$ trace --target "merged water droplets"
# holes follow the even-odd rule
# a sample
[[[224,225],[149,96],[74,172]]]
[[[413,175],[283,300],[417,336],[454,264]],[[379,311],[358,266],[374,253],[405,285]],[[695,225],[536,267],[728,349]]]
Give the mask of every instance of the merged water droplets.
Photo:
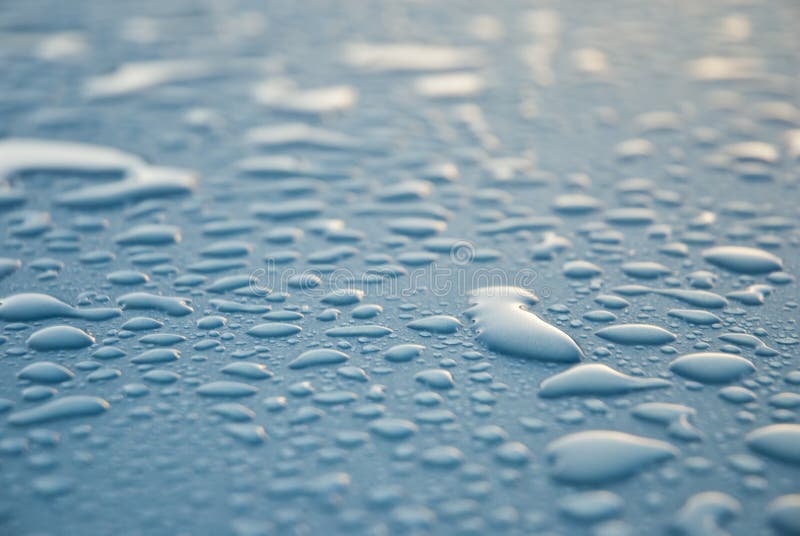
[[[75,377],[75,373],[63,366],[49,361],[39,361],[26,366],[16,374],[18,378],[36,383],[59,383],[67,381]]]
[[[599,330],[595,333],[597,336],[615,343],[625,345],[662,345],[670,343],[676,339],[676,335],[659,326],[644,324],[620,324],[606,327]]]
[[[50,295],[35,293],[22,293],[3,298],[0,302],[0,319],[9,322],[26,322],[44,320],[52,318],[77,318],[87,320],[101,321],[120,316],[119,308],[75,308]]]
[[[760,274],[774,272],[782,269],[783,261],[774,254],[760,249],[740,246],[720,246],[703,251],[703,257],[707,262],[734,272],[749,274]]]
[[[725,353],[707,352],[702,352],[681,356],[670,363],[670,369],[678,375],[703,383],[729,383],[753,372],[756,368],[751,361],[740,356]]]
[[[539,300],[534,294],[523,289],[512,287],[488,287],[473,291],[471,301],[472,305],[465,313],[474,323],[478,340],[494,351],[513,356],[534,360],[567,363],[577,362],[582,359],[583,353],[576,343],[566,334],[554,326],[542,320],[526,308],[536,304]]]
[[[80,395],[70,395],[52,401],[46,402],[34,408],[23,410],[10,414],[8,418],[9,424],[20,426],[46,423],[66,419],[97,415],[107,411],[111,404],[99,397]]]
[[[51,326],[34,332],[27,340],[27,345],[31,348],[40,352],[64,350],[76,350],[90,346],[95,343],[95,338],[84,331],[74,327],[62,325],[60,326]]]
[[[740,514],[741,504],[731,496],[721,492],[708,491],[695,494],[689,498],[677,513],[673,528],[679,534],[692,534],[707,533],[725,534],[723,527]]]
[[[301,354],[288,364],[289,368],[296,369],[304,369],[304,368],[338,364],[345,362],[349,359],[349,356],[343,352],[332,349],[317,349],[307,351]]]
[[[661,388],[671,386],[670,381],[656,378],[638,378],[621,373],[606,365],[600,364],[578,365],[544,380],[540,385],[539,396],[546,398],[551,398],[567,396],[585,396],[589,395],[600,396],[618,395],[633,391]]]
[[[796,464],[800,463],[800,453],[798,453],[797,442],[800,437],[800,425],[794,424],[775,424],[756,429],[747,435],[746,442],[751,449],[766,456],[792,464]]]
[[[566,435],[554,441],[547,446],[547,453],[551,466],[551,474],[556,479],[575,484],[602,484],[626,478],[647,469],[656,464],[674,458],[678,455],[678,449],[666,442],[621,432],[602,430],[593,430]]]

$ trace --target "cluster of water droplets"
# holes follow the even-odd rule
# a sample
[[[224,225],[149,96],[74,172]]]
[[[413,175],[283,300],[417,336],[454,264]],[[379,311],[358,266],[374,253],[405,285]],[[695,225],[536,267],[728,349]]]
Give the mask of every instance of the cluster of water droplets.
[[[613,20],[614,9],[517,7],[495,14],[402,2],[378,15],[355,6],[321,7],[298,20],[298,6],[226,10],[181,2],[161,16],[138,17],[122,5],[104,7],[114,30],[77,21],[78,31],[55,31],[19,5],[2,6],[25,30],[0,28],[5,68],[0,162],[0,534],[482,534],[486,533],[628,535],[669,530],[685,535],[800,534],[800,369],[797,358],[800,139],[797,82],[787,63],[794,32],[780,21],[785,5],[767,13],[710,2],[676,48],[673,27],[643,18]]]

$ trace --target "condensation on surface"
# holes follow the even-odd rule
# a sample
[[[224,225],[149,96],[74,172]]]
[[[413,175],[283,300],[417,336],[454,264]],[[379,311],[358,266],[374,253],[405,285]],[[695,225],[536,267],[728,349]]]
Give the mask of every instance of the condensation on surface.
[[[102,2],[37,0],[0,5],[0,527],[2,535],[536,534],[610,536],[649,534],[786,536],[800,534],[800,382],[798,318],[800,131],[798,4],[788,1],[664,3],[520,2]]]

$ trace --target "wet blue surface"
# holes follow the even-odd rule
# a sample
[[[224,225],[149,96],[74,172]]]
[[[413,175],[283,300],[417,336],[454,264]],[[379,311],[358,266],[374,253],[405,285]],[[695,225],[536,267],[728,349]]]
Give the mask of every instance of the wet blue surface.
[[[0,534],[585,534],[788,535],[800,533],[800,370],[797,359],[798,183],[800,176],[799,9],[795,2],[607,3],[422,3],[162,2],[31,2],[0,5],[0,330]]]

